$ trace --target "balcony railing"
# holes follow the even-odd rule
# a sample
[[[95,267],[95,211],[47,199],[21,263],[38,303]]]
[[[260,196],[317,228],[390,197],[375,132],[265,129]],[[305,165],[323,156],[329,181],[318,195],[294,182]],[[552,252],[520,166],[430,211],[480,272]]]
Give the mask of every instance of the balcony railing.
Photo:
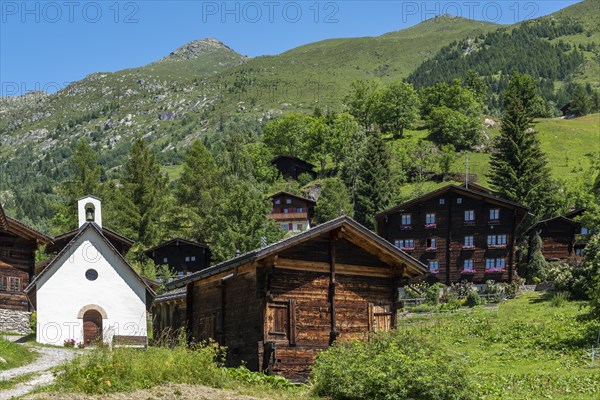
[[[308,219],[308,216],[307,212],[298,213],[298,212],[293,213],[289,212],[291,213],[272,213],[268,215],[268,218],[276,220],[299,220],[303,219],[304,220]]]

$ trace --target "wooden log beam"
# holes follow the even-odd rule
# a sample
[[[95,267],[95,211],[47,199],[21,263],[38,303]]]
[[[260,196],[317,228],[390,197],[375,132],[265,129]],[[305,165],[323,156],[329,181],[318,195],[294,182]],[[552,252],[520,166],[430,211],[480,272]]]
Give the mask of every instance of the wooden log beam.
[[[392,278],[394,277],[403,275],[403,267],[375,267],[346,264],[341,264],[336,261],[336,274],[372,277]],[[280,258],[275,268],[303,271],[307,272],[330,273],[330,262],[325,262],[309,261],[301,260]]]
[[[334,342],[339,334],[337,330],[336,311],[336,304],[335,300],[337,280],[336,279],[336,248],[335,244],[340,236],[341,232],[337,231],[332,231],[329,238],[330,272],[329,294],[330,308],[331,326],[329,342],[330,346]]]

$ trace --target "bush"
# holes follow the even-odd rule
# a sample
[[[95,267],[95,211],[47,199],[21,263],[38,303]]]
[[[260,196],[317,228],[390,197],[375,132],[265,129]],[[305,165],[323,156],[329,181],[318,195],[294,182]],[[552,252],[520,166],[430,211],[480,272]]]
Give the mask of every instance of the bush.
[[[169,382],[222,386],[227,377],[225,369],[220,367],[217,361],[223,354],[223,349],[215,345],[199,346],[188,350],[183,344],[172,348],[152,347],[144,350],[131,348],[117,348],[111,351],[105,348],[94,350],[57,368],[57,377],[52,389],[61,392],[81,392],[89,394],[99,394],[111,392],[125,392],[143,388],[147,388]]]
[[[338,342],[332,347],[318,356],[313,369],[313,390],[315,394],[328,397],[334,400],[357,400],[368,399],[372,400],[433,399],[451,399],[455,400],[471,398],[471,382],[466,363],[462,358],[450,353],[424,337],[416,337],[414,333],[410,334],[402,331],[394,331],[374,336],[370,342]]]
[[[460,309],[461,305],[461,301],[457,298],[453,298],[446,301],[440,305],[440,310],[443,311],[451,311],[455,310]]]
[[[432,312],[437,310],[437,306],[436,305],[426,304],[422,304],[412,307],[411,307],[409,311],[415,313],[425,313]]]
[[[557,292],[552,296],[551,301],[551,305],[554,307],[559,307],[563,306],[566,301],[568,301],[569,297],[569,293],[567,292]]]
[[[453,283],[451,286],[451,290],[455,292],[458,296],[459,298],[463,298],[467,296],[473,289],[473,283],[465,280],[464,280],[459,283]]]
[[[432,304],[435,305],[439,304],[440,300],[440,294],[441,290],[445,288],[445,285],[444,285],[440,283],[435,283],[428,288],[425,297],[428,304]]]
[[[481,298],[477,292],[475,291],[471,291],[467,296],[466,298],[465,305],[472,308],[473,307],[481,304],[482,303]]]

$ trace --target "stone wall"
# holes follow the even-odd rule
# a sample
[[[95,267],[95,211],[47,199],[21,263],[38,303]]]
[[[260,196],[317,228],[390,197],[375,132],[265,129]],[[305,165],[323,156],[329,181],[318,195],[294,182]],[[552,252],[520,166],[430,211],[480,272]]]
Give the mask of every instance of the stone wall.
[[[4,309],[0,309],[0,332],[6,332],[17,333],[26,335],[30,333],[30,322],[31,314],[30,312],[18,311]]]

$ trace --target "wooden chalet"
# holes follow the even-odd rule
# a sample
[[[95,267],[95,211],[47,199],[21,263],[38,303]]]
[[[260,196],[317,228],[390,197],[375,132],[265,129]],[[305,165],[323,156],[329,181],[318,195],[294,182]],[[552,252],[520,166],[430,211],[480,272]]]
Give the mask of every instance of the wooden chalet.
[[[317,175],[314,170],[315,166],[308,162],[296,157],[287,155],[280,155],[271,160],[271,162],[285,179],[298,180],[299,176],[304,173],[310,175],[312,179],[316,179]]]
[[[178,276],[185,276],[204,269],[210,266],[211,254],[209,247],[205,243],[194,242],[179,238],[175,238],[145,251],[145,254],[154,261],[155,265],[168,265],[171,270]]]
[[[35,272],[35,253],[39,245],[47,244],[52,240],[48,236],[29,227],[15,219],[5,215],[4,211],[0,204],[0,309],[21,312],[28,312],[31,308],[24,290],[30,282]]]
[[[134,244],[134,241],[104,226],[100,228],[103,235],[120,254],[124,256]],[[52,239],[52,242],[47,245],[45,251],[48,254],[58,253],[73,240],[74,237],[79,233],[80,229],[78,228],[62,234]]]
[[[467,280],[477,283],[483,283],[489,279],[512,282],[514,270],[515,238],[515,230],[528,212],[528,207],[492,196],[481,187],[470,189],[463,186],[448,185],[439,189],[399,205],[376,215],[377,231],[379,235],[411,255],[429,267],[429,281],[442,281],[446,284]]]
[[[542,241],[542,254],[547,261],[559,261],[575,265],[580,263],[585,257],[585,248],[587,241],[588,230],[579,223],[573,219],[581,215],[586,209],[575,209],[564,215],[544,220],[539,222],[529,229],[528,234],[533,237],[538,232]]]
[[[227,364],[233,366],[245,363],[251,370],[263,371],[284,376],[295,381],[306,380],[315,355],[336,340],[365,339],[371,331],[393,329],[396,325],[396,311],[399,287],[409,279],[426,273],[425,265],[387,242],[348,217],[341,217],[265,247],[239,256],[168,284],[167,289],[186,288],[186,327],[192,340],[199,341],[212,338],[222,345],[227,346]],[[156,315],[161,320],[170,320],[168,316]]]
[[[307,198],[282,191],[270,196],[273,205],[272,212],[268,216],[269,219],[273,219],[281,228],[287,231],[301,232],[310,228],[313,223],[314,207],[316,203],[312,200]]]

